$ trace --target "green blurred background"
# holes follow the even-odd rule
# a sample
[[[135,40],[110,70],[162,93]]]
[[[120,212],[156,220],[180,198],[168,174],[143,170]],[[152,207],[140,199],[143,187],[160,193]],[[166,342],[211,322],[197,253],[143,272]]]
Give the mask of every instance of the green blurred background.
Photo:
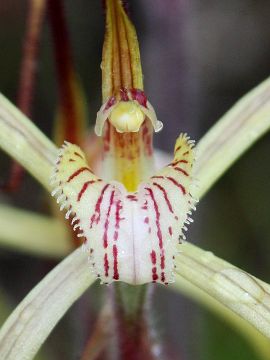
[[[269,0],[189,0],[132,0],[129,5],[139,37],[146,92],[159,117],[164,123],[164,130],[155,137],[156,146],[171,153],[177,132],[186,131],[197,141],[234,102],[269,75],[270,51],[269,18],[270,6]],[[241,158],[202,200],[194,217],[195,223],[188,235],[188,241],[195,243],[262,279],[270,283],[270,226],[269,222],[270,176],[269,156],[270,150],[270,135],[268,134]],[[165,342],[172,359],[201,360],[259,360],[255,352],[242,336],[224,322],[190,300],[160,286],[154,295],[155,311],[155,326],[161,329],[159,336]],[[103,12],[100,0],[64,1],[76,68],[81,78],[89,106],[89,125],[94,123],[95,115],[101,104],[101,80],[100,63],[103,38]],[[93,326],[103,293],[102,287],[95,285],[79,301],[57,326],[41,351],[41,359],[78,359],[87,337]],[[23,36],[28,3],[24,0],[1,0],[0,8],[0,91],[15,102],[16,96]],[[2,248],[0,252],[0,286],[11,310],[45,274],[54,266],[54,262],[18,253]],[[50,31],[45,22],[38,71],[38,78],[34,104],[34,121],[50,136],[57,102],[56,80]],[[13,195],[1,194],[0,200],[19,207],[47,213],[46,197],[38,184],[27,175],[19,192]],[[0,157],[1,180],[5,179],[10,163],[9,158],[1,152]],[[0,320],[7,316],[0,313]]]

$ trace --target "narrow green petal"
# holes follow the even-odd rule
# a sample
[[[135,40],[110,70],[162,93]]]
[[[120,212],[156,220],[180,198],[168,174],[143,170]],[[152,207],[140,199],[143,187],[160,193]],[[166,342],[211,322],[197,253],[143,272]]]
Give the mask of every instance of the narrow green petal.
[[[256,141],[270,129],[270,78],[269,78],[252,90],[235,104],[203,137],[197,145],[197,160],[195,164],[195,175],[198,180],[198,189],[194,195],[199,198],[203,196],[211,187],[234,162]]]
[[[33,359],[40,347],[58,322],[70,307],[95,280],[90,271],[87,260],[87,255],[79,248],[64,260],[47,275],[24,299],[13,312],[0,330],[0,358],[7,360],[28,360]]]
[[[211,252],[202,250],[194,245],[186,243],[179,246],[180,252],[176,259],[177,272],[176,281],[176,287],[181,288],[181,277],[205,292],[238,315],[244,319],[266,337],[270,338],[270,285],[260,280],[229,263],[217,257]]]
[[[70,240],[69,228],[63,224],[60,220],[51,217],[39,215],[33,212],[17,209],[7,205],[0,204],[0,245],[5,247],[12,248],[17,251],[21,251],[34,254],[34,255],[58,258],[67,254],[72,250],[72,244]]]
[[[181,293],[192,299],[199,304],[203,306],[213,313],[222,318],[222,320],[229,324],[243,336],[247,339],[250,344],[263,360],[269,360],[270,347],[270,343],[268,338],[262,334],[252,325],[246,322],[246,320],[237,315],[231,310],[203,290],[192,283],[190,281],[179,275],[176,276],[176,281],[173,285],[174,289],[178,291],[180,289]]]
[[[49,183],[49,178],[51,170],[57,156],[57,150],[55,146],[40,130],[9,101],[0,93],[0,147],[8,154],[18,162],[38,180],[46,189],[50,190]]]

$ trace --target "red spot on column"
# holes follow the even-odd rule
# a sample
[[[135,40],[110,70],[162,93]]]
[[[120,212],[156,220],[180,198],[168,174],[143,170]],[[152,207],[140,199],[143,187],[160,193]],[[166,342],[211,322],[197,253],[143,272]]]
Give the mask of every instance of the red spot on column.
[[[129,101],[128,92],[127,94],[127,89],[125,88],[121,88],[119,91],[120,97],[122,101]]]
[[[109,108],[115,104],[116,100],[114,96],[113,96],[109,98],[103,111],[104,112],[109,109]]]

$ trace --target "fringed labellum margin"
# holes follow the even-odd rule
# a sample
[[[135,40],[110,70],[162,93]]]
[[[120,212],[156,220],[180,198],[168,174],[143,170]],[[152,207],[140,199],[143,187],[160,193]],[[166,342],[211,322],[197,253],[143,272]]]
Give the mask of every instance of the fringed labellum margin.
[[[119,280],[134,285],[155,282],[166,284],[173,281],[174,259],[178,242],[184,237],[182,231],[187,229],[185,225],[192,221],[190,217],[195,201],[191,194],[192,177],[191,173],[194,160],[194,142],[182,133],[176,141],[174,160],[146,182],[140,184],[136,192],[129,193],[122,184],[116,181],[106,182],[96,176],[89,167],[86,161],[85,156],[79,147],[66,142],[60,150],[51,180],[54,187],[52,195],[57,197],[57,201],[60,205],[60,210],[67,209],[66,218],[72,217],[73,228],[81,230],[79,236],[85,237],[85,247],[89,255],[91,266],[96,276],[106,283]]]

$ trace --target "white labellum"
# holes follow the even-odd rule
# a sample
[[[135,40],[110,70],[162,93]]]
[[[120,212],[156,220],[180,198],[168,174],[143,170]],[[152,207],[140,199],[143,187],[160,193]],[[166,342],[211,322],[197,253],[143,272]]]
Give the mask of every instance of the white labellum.
[[[180,135],[176,143],[174,161],[147,181],[139,186],[136,193],[128,193],[121,183],[114,182],[106,182],[94,175],[86,162],[84,154],[78,146],[66,143],[59,153],[52,178],[55,188],[51,195],[56,196],[61,208],[65,207],[67,211],[66,217],[72,216],[72,222],[74,229],[78,228],[80,232],[79,236],[86,237],[85,247],[89,254],[90,262],[96,276],[106,283],[119,280],[132,284],[142,284],[150,282],[156,282],[167,284],[173,281],[174,259],[179,238],[183,238],[182,230],[188,229],[184,225],[192,221],[189,214],[195,202],[190,193],[190,186],[192,181],[191,172],[194,159],[193,143],[184,135]]]

